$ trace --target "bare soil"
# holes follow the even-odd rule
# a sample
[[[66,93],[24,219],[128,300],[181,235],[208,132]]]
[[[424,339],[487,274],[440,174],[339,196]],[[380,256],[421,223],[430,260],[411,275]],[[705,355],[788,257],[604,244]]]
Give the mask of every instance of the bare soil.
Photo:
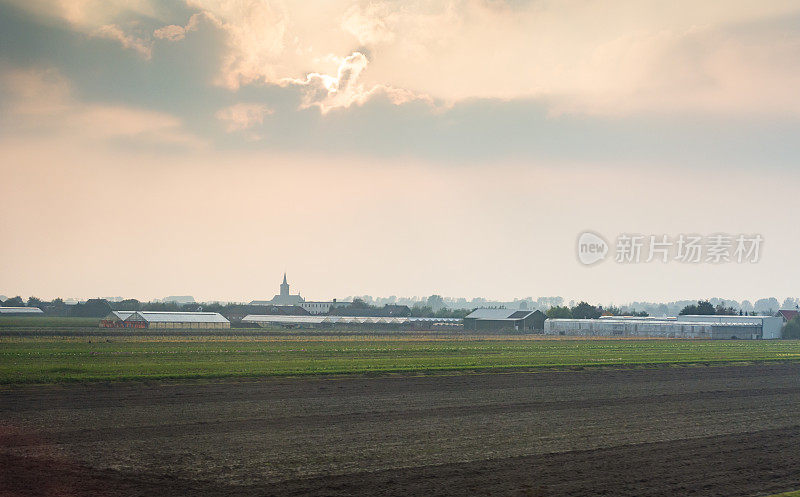
[[[550,372],[358,377],[15,386],[0,389],[0,496],[296,495],[500,495],[555,496],[615,495],[628,496],[682,495],[757,496],[800,488],[800,364]]]

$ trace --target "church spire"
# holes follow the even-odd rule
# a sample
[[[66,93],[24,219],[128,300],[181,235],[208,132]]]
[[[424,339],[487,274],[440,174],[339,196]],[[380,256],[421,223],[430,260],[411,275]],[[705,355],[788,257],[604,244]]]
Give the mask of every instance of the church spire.
[[[290,295],[289,294],[289,285],[287,281],[286,274],[285,272],[284,274],[283,282],[280,286],[280,295],[285,297]]]

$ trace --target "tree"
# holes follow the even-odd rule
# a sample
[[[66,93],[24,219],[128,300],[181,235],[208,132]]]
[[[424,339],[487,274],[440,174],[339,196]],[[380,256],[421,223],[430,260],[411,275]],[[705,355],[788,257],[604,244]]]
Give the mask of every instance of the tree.
[[[427,306],[431,308],[435,311],[437,311],[445,307],[445,303],[443,298],[439,295],[434,294],[427,298]]]
[[[113,308],[116,310],[129,310],[136,311],[141,310],[141,303],[136,299],[125,299],[120,301],[113,304]]]
[[[571,309],[565,306],[553,306],[548,309],[545,313],[548,319],[557,319],[572,318],[572,314]]]
[[[433,317],[434,313],[432,308],[428,306],[422,306],[416,303],[411,309],[411,317]]]
[[[27,306],[30,307],[37,307],[41,308],[45,302],[38,298],[33,296],[30,296],[27,301]]]
[[[104,299],[89,299],[84,303],[73,306],[72,312],[73,316],[80,317],[102,317],[110,313],[112,309],[108,302]]]
[[[350,305],[351,308],[358,309],[367,309],[371,306],[361,298],[355,297]]]
[[[787,339],[800,339],[800,317],[795,317],[785,324],[782,331],[782,338]]]
[[[716,315],[716,309],[710,302],[706,300],[707,301],[698,301],[698,303],[685,306],[680,312],[680,315]]]
[[[2,306],[7,307],[23,307],[24,303],[21,297],[19,296],[15,296],[17,297],[10,298],[6,300],[2,303]]]
[[[755,311],[760,314],[771,315],[777,311],[780,307],[780,304],[775,297],[770,297],[757,300],[754,305]]]
[[[721,304],[720,304],[716,306],[715,310],[715,314],[718,315],[735,315],[739,313],[732,306],[726,307]]]
[[[790,297],[787,297],[784,301],[782,305],[781,309],[795,309],[800,305],[800,301],[798,299]]]
[[[599,308],[591,305],[584,301],[580,301],[576,306],[571,309],[572,316],[576,319],[596,319],[601,316],[602,312]]]

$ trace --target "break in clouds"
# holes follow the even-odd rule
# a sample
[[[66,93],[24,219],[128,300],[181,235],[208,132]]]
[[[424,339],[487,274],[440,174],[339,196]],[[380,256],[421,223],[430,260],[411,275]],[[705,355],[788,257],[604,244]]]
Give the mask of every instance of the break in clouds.
[[[642,113],[760,113],[797,114],[792,93],[800,75],[798,48],[800,32],[790,20],[799,14],[796,2],[780,1],[755,4],[746,1],[680,2],[667,5],[659,2],[502,2],[477,0],[392,2],[316,1],[307,2],[186,0],[183,4],[165,5],[149,1],[10,1],[12,5],[91,38],[104,39],[149,61],[167,44],[180,44],[213,32],[219,49],[212,83],[235,93],[240,88],[263,85],[294,86],[303,92],[301,107],[316,106],[322,113],[361,104],[381,94],[397,105],[418,99],[445,106],[472,99],[542,99],[552,113],[619,115]]]

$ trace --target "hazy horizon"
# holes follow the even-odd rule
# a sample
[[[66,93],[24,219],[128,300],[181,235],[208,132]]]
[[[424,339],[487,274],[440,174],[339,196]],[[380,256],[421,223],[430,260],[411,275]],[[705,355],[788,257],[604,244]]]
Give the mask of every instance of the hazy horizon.
[[[458,0],[451,2],[377,2],[338,0],[321,2],[118,1],[0,0],[0,291],[43,298],[118,295],[149,299],[190,293],[199,299],[241,301],[271,297],[284,270],[302,295],[321,300],[340,295],[404,295],[485,296],[501,300],[541,295],[568,295],[594,303],[698,299],[724,294],[735,300],[798,296],[800,230],[796,230],[800,113],[796,91],[800,78],[800,8],[797,2],[646,2],[623,0],[607,3]],[[576,257],[576,240],[585,230],[598,233],[611,243],[621,235],[758,235],[764,238],[757,263],[615,262],[613,250],[606,261],[587,267]]]

